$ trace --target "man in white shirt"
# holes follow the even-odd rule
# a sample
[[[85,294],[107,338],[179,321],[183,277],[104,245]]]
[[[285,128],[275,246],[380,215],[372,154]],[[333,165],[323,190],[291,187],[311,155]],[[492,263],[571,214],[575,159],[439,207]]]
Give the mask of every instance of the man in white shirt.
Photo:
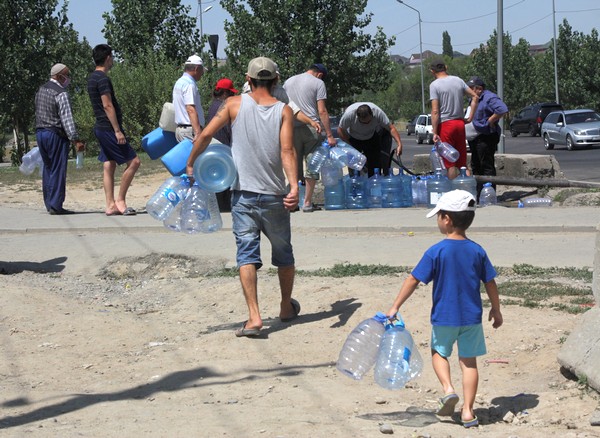
[[[205,120],[200,96],[196,82],[200,80],[204,73],[203,61],[198,55],[191,55],[185,63],[183,75],[176,82],[173,89],[173,103],[177,127],[175,132],[177,140],[181,141],[186,138],[192,140],[199,135],[205,125]]]

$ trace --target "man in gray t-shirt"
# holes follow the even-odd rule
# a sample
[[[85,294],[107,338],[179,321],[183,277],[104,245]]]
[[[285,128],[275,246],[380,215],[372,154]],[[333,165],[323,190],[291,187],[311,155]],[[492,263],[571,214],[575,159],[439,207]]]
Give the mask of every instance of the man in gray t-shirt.
[[[367,159],[366,165],[369,177],[374,174],[374,168],[382,169],[384,174],[388,174],[391,138],[395,140],[397,145],[396,150],[397,156],[402,154],[402,143],[398,131],[381,108],[371,102],[358,102],[349,106],[344,113],[337,128],[340,138],[364,154]]]
[[[476,93],[468,87],[461,78],[447,74],[445,62],[439,58],[435,58],[431,64],[430,70],[436,79],[430,85],[431,113],[434,142],[442,141],[450,144],[459,151],[460,155],[458,161],[452,163],[442,157],[448,172],[448,178],[452,179],[458,176],[460,167],[466,167],[467,161],[465,124],[470,122],[477,106],[478,99]],[[471,97],[471,111],[468,120],[464,119],[463,107],[465,95]]]
[[[284,83],[284,88],[288,95],[290,100],[294,102],[307,117],[316,122],[321,122],[330,145],[335,145],[336,141],[330,129],[329,116],[326,105],[327,94],[325,85],[323,81],[326,77],[328,72],[324,64],[313,64],[306,72],[291,77]],[[309,160],[312,153],[321,142],[321,136],[314,128],[296,120],[294,124],[294,142],[298,163],[298,174],[300,178],[304,175],[306,184],[306,188],[302,211],[311,212],[316,209],[312,202],[312,198],[316,182],[319,178],[319,173],[304,172],[304,160]]]

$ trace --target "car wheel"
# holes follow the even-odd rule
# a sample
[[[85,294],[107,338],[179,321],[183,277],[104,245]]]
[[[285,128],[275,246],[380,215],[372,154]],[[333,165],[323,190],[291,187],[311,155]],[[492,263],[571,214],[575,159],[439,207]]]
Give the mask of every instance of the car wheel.
[[[537,135],[537,131],[534,125],[531,125],[529,128],[528,132],[531,137],[535,137]]]
[[[544,142],[544,147],[546,150],[550,150],[554,149],[554,144],[551,144],[549,141],[548,135],[546,134],[545,133],[543,138]]]
[[[515,130],[511,130],[511,135],[512,137],[516,137],[520,134]]]
[[[566,140],[566,144],[567,150],[571,151],[574,150],[574,144],[571,136],[569,135],[567,135]]]
[[[416,140],[417,144],[422,144],[423,142],[423,140],[419,134],[416,134]]]
[[[430,137],[429,135],[427,141],[429,145],[430,145],[434,144],[433,140],[433,136],[431,135]]]

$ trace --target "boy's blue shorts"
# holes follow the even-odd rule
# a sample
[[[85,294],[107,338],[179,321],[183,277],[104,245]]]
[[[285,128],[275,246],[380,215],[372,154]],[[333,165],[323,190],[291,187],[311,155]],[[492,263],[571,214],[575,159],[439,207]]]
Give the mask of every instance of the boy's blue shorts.
[[[487,354],[482,324],[455,327],[453,326],[432,326],[431,349],[439,353],[441,356],[446,358],[451,356],[454,343],[457,342],[458,346],[458,353],[459,357],[466,358],[481,356]]]
[[[114,161],[119,165],[124,164],[134,159],[137,155],[133,148],[130,145],[128,141],[124,144],[118,144],[114,131],[110,130],[103,130],[94,128],[94,132],[100,145],[100,152],[98,158],[99,161],[103,162],[110,161]]]

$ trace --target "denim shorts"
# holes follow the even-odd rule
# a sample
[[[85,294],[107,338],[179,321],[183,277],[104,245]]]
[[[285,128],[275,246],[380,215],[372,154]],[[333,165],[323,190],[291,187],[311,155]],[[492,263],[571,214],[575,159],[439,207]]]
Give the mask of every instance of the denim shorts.
[[[236,259],[238,267],[254,263],[258,270],[262,265],[260,250],[261,232],[269,239],[272,250],[271,261],[273,266],[280,267],[292,266],[295,262],[291,242],[290,212],[283,205],[284,195],[271,195],[242,191],[233,191],[231,203],[232,225],[237,247],[237,255]]]
[[[454,343],[457,342],[458,346],[458,356],[464,358],[470,358],[485,355],[487,351],[486,348],[482,324],[455,327],[453,326],[432,326],[431,349],[439,353],[441,356],[446,358],[451,356]]]

